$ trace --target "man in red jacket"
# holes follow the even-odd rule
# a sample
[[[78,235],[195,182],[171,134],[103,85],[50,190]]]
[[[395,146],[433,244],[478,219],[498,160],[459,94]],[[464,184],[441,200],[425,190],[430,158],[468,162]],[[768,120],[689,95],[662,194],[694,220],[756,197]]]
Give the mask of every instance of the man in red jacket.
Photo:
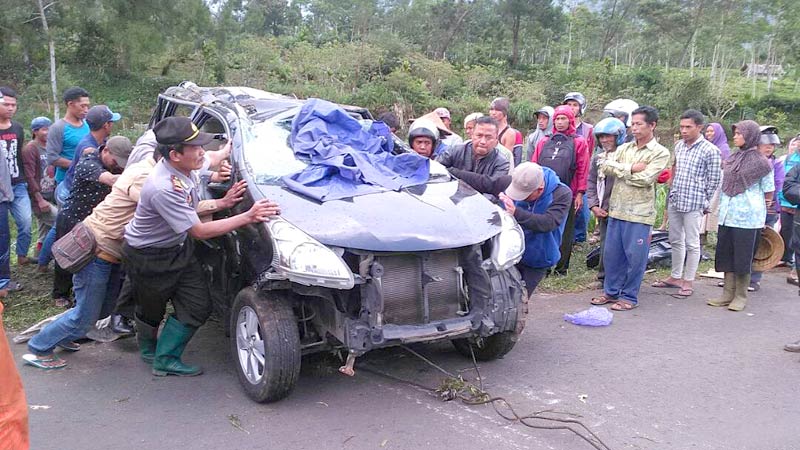
[[[532,157],[532,161],[555,171],[561,182],[569,186],[573,194],[573,201],[570,209],[561,243],[561,259],[555,267],[555,274],[564,276],[569,268],[569,262],[574,242],[574,224],[576,211],[582,207],[583,195],[586,190],[590,153],[587,142],[584,138],[576,133],[575,118],[572,108],[566,105],[561,105],[555,109],[553,116],[554,129],[553,134],[540,141],[536,148]]]

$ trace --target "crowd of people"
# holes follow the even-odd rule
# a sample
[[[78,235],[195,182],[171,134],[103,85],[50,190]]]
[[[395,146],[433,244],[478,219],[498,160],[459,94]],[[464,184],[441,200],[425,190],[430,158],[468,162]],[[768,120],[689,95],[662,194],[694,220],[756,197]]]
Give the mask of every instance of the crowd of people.
[[[593,126],[584,120],[588,102],[580,92],[570,92],[556,107],[544,106],[537,111],[535,128],[526,136],[509,124],[510,100],[501,97],[491,101],[486,115],[478,111],[464,117],[465,140],[453,130],[450,112],[441,107],[412,122],[407,135],[410,148],[423,157],[436,160],[457,177],[513,215],[524,231],[525,251],[517,266],[530,294],[545,277],[568,274],[574,242],[586,240],[591,215],[602,247],[597,276],[603,291],[589,301],[594,305],[609,305],[614,311],[628,311],[639,306],[639,292],[647,266],[651,235],[656,221],[656,184],[669,183],[667,210],[672,269],[669,277],[652,283],[655,288],[675,289],[675,297],[691,297],[706,232],[718,231],[714,267],[724,275],[722,294],[706,303],[734,311],[744,310],[748,293],[760,289],[761,273],[751,264],[764,228],[778,225],[786,246],[780,262],[792,267],[800,241],[800,137],[789,141],[787,157],[777,158],[778,130],[746,119],[732,126],[733,153],[723,125],[708,122],[699,111],[689,109],[680,116],[680,137],[671,151],[657,141],[658,111],[625,98],[613,101],[604,108],[605,117]],[[25,363],[44,370],[61,369],[68,364],[54,350],[78,351],[80,340],[98,319],[111,315],[114,332],[136,335],[141,357],[156,375],[195,376],[203,370],[182,361],[183,349],[211,312],[211,303],[193,247],[194,240],[212,238],[281,213],[276,203],[259,200],[246,212],[219,220],[210,219],[213,212],[231,208],[244,198],[245,182],[234,183],[222,199],[203,200],[198,191],[199,178],[226,182],[230,177],[230,142],[214,153],[203,150],[215,136],[201,131],[187,118],[171,117],[157,123],[134,143],[112,131],[121,116],[105,105],[91,106],[89,92],[76,86],[63,92],[66,115],[54,123],[44,116],[31,120],[27,144],[24,127],[13,119],[17,108],[17,93],[3,86],[0,95],[0,199],[0,298],[24,288],[11,275],[9,213],[15,223],[17,265],[37,264],[39,272],[48,272],[56,243],[88,231],[96,242],[94,253],[84,266],[69,272],[55,263],[52,293],[54,305],[70,309],[30,339]],[[32,256],[30,251],[33,216],[38,222],[38,235]],[[381,118],[394,131],[401,127],[390,114]],[[786,345],[787,351],[800,351],[799,342]],[[167,304],[171,301],[175,312],[167,316]],[[18,378],[2,382],[9,387],[18,382]],[[796,274],[786,281],[798,285]]]
[[[452,140],[450,112],[442,107],[410,124],[409,144],[415,152],[440,162],[453,174],[512,213],[525,231],[526,251],[518,267],[531,293],[545,276],[562,276],[568,272],[574,243],[585,241],[591,214],[594,218],[601,249],[597,276],[604,293],[591,299],[593,305],[609,305],[615,311],[627,311],[639,306],[639,292],[647,266],[651,237],[656,219],[656,184],[669,184],[663,225],[669,224],[671,275],[652,284],[656,288],[674,289],[673,297],[684,298],[694,295],[694,284],[707,231],[718,233],[714,268],[723,274],[721,297],[708,300],[708,304],[739,312],[746,307],[747,293],[760,290],[762,271],[752,263],[764,228],[779,225],[785,248],[780,264],[794,267],[793,223],[798,204],[787,191],[788,172],[800,163],[800,138],[790,140],[787,157],[777,158],[775,152],[780,143],[777,128],[745,120],[731,127],[733,142],[738,151],[731,152],[723,125],[708,122],[701,112],[689,108],[679,118],[680,137],[671,150],[660,144],[655,133],[660,118],[655,108],[639,105],[631,99],[618,99],[605,106],[603,119],[593,126],[584,120],[587,104],[584,95],[574,91],[566,94],[561,105],[541,107],[536,113],[536,125],[526,139],[508,124],[509,100],[501,97],[490,103],[487,117],[477,111],[464,118],[465,140],[445,145],[443,135]],[[786,281],[798,285],[797,275],[793,272]]]

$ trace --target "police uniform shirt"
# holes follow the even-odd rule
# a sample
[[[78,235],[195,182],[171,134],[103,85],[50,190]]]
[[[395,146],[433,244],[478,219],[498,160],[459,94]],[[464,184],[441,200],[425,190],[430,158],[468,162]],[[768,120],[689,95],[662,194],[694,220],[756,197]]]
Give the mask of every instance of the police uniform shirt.
[[[125,228],[125,239],[130,246],[136,248],[167,248],[179,245],[185,241],[189,228],[201,222],[196,211],[198,200],[197,187],[193,177],[187,177],[161,159],[142,188],[139,201],[133,219]]]

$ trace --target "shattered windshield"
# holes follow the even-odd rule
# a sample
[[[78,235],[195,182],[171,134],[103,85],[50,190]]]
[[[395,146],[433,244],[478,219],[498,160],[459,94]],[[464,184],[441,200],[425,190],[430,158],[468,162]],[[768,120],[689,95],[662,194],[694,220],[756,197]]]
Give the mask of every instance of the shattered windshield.
[[[244,146],[247,163],[252,169],[257,184],[274,185],[283,185],[281,178],[302,170],[309,164],[309,160],[296,156],[290,146],[289,141],[292,123],[291,119],[274,122],[267,122],[255,123],[250,129],[250,133],[246,133]],[[447,182],[451,178],[448,171],[442,166],[434,161],[431,161],[429,182]],[[411,151],[406,144],[395,137],[395,153],[401,153]]]

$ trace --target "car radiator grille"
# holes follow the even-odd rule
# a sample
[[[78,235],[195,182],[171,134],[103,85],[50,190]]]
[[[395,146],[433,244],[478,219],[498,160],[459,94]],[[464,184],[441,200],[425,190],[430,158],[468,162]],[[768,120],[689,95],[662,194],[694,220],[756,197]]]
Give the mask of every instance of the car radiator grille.
[[[381,256],[375,258],[384,268],[382,280],[382,289],[384,305],[383,316],[384,323],[390,323],[399,325],[421,323],[456,317],[462,290],[460,285],[462,278],[459,273],[458,254],[454,251],[447,251]],[[428,301],[426,307],[425,296],[426,292]]]

